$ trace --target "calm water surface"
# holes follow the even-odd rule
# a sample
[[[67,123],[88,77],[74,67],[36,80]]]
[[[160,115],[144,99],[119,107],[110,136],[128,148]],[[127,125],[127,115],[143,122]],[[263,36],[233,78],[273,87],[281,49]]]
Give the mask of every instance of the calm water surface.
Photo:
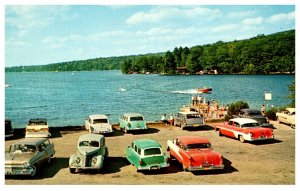
[[[247,101],[250,107],[259,109],[264,102],[264,91],[270,91],[272,94],[272,100],[267,102],[268,105],[281,106],[288,104],[291,101],[287,98],[288,92],[288,86],[295,78],[295,76],[289,75],[218,75],[198,76],[200,75],[180,76],[140,75],[124,75],[119,71],[97,71],[93,72],[51,72],[29,73],[5,73],[5,83],[13,86],[9,88],[5,88],[5,116],[12,120],[14,128],[23,128],[30,118],[45,117],[49,121],[49,126],[56,127],[72,125],[82,125],[85,118],[90,114],[102,113],[109,114],[110,118],[113,123],[117,123],[119,116],[127,112],[139,112],[143,114],[148,121],[158,121],[163,113],[171,114],[175,113],[179,110],[180,106],[188,104],[195,92],[195,88],[202,86],[209,86],[213,88],[212,94],[205,95],[208,100],[215,98],[222,105],[229,104],[236,101],[242,100]]]

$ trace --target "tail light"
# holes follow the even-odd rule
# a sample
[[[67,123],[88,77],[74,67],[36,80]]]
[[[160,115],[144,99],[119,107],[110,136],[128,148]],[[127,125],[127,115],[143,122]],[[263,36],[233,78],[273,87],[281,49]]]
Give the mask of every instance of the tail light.
[[[250,137],[253,137],[253,133],[250,132],[249,135],[250,133]]]
[[[170,149],[171,148],[167,147],[167,151],[170,151]]]
[[[166,157],[166,162],[169,163],[170,159],[169,157]]]
[[[141,161],[140,159],[139,164],[142,165],[143,163],[142,159]]]

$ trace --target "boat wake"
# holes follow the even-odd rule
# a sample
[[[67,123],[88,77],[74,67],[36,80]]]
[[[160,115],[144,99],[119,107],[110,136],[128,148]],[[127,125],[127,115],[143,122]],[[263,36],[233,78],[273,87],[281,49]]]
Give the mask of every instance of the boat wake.
[[[121,88],[120,86],[119,91],[121,92],[123,92],[128,91],[124,88]]]
[[[190,89],[186,90],[182,90],[176,91],[171,91],[171,93],[182,94],[202,94],[202,92],[197,92],[197,89]]]

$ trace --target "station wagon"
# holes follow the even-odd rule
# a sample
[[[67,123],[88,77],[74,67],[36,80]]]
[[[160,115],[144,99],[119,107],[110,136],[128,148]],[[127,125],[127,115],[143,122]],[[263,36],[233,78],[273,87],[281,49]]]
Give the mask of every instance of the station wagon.
[[[168,162],[168,158],[166,156],[163,152],[161,146],[157,141],[150,139],[140,139],[132,142],[126,149],[126,157],[129,162],[138,169],[137,170],[137,171],[144,170],[154,170],[168,167],[169,166]]]
[[[126,133],[130,130],[143,130],[147,129],[147,124],[142,115],[143,114],[137,113],[125,113],[119,120],[120,129],[121,129]]]
[[[113,133],[112,125],[109,120],[107,116],[103,114],[97,114],[93,115],[89,115],[87,119],[85,121],[85,127],[90,133],[107,134]]]
[[[200,116],[200,114],[194,111],[186,111],[184,112],[179,112],[179,113],[175,115],[174,120],[174,126],[180,126],[182,130],[183,129],[186,127],[197,127],[205,125],[204,118]]]
[[[26,128],[26,132],[25,137],[28,138],[44,138],[49,137],[52,135],[49,133],[49,129],[47,120],[44,118],[38,118],[34,119],[30,119],[27,124]]]
[[[288,124],[293,128],[295,128],[295,108],[287,108],[281,112],[277,112],[276,115],[277,119],[279,123],[284,123]]]
[[[50,163],[51,158],[55,155],[54,145],[46,138],[26,138],[22,140],[11,145],[8,152],[5,155],[5,175],[26,175],[35,176],[37,172],[39,167],[46,162]]]
[[[78,141],[77,148],[77,153],[72,155],[69,159],[69,169],[71,173],[75,173],[78,170],[92,169],[99,170],[103,167],[103,164],[105,159],[108,155],[108,149],[105,145],[105,139],[103,135],[95,134],[86,134],[80,136]]]

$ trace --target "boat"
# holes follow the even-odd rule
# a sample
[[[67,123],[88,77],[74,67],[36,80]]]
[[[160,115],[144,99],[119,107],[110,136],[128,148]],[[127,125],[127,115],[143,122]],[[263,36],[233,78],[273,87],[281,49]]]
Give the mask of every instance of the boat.
[[[198,88],[197,91],[199,93],[209,93],[213,90],[212,89],[211,87],[205,87],[201,88]]]
[[[8,88],[13,86],[10,84],[5,84],[5,88]]]

